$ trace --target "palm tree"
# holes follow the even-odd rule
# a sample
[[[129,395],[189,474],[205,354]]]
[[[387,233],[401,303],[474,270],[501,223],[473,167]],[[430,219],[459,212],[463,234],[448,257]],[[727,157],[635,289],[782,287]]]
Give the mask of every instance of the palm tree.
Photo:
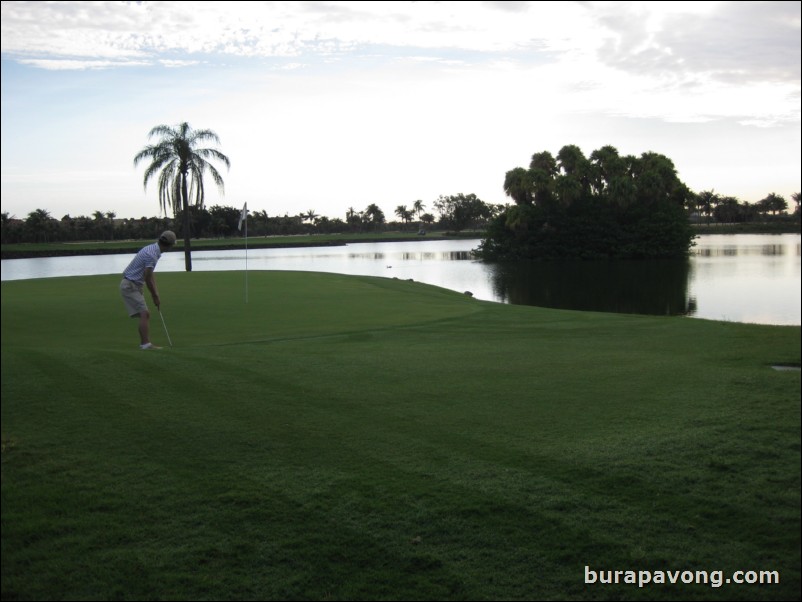
[[[30,233],[31,238],[37,242],[50,242],[50,235],[54,230],[53,223],[53,219],[48,210],[42,209],[38,209],[29,213],[25,221],[26,228]]]
[[[531,173],[522,167],[518,167],[506,173],[503,188],[506,194],[512,198],[517,205],[527,205],[532,203],[532,196],[533,186]]]
[[[772,192],[766,197],[758,202],[759,207],[766,212],[771,211],[775,217],[778,211],[784,211],[788,208],[787,201],[782,196]]]
[[[114,221],[116,217],[116,212],[112,211],[107,211],[105,216],[109,223],[110,232],[110,236],[111,240],[114,240]]]
[[[363,219],[362,214],[357,212],[353,207],[349,207],[346,213],[346,222],[351,229],[357,229],[361,226]]]
[[[202,208],[204,201],[204,189],[203,176],[208,170],[222,195],[224,188],[224,182],[218,171],[207,159],[215,159],[230,167],[230,160],[216,148],[196,148],[199,143],[210,141],[220,144],[218,136],[212,130],[193,130],[185,121],[174,128],[166,125],[158,125],[150,131],[148,137],[160,136],[157,144],[147,146],[134,157],[134,165],[148,158],[152,161],[145,171],[144,184],[146,189],[148,181],[158,173],[159,200],[161,208],[166,214],[169,206],[176,216],[180,210],[183,215],[184,251],[186,271],[192,271],[190,244],[190,218],[189,203],[191,197],[195,205]]]
[[[266,210],[262,210],[253,212],[252,215],[257,232],[260,224],[265,237],[267,236],[269,219]]]
[[[422,200],[416,200],[413,204],[413,211],[420,221],[420,216],[424,213],[425,206]]]
[[[363,214],[367,220],[377,228],[380,225],[385,223],[385,217],[384,213],[377,205],[372,203],[366,209]]]
[[[94,220],[93,225],[95,229],[95,237],[100,240],[105,240],[105,216],[102,211],[96,210],[93,214],[93,218]]]
[[[708,191],[703,191],[696,194],[696,204],[703,214],[706,214],[708,223],[715,207],[718,203],[721,197],[712,190]]]
[[[411,218],[413,212],[409,211],[405,205],[399,205],[395,210],[395,214],[406,224]]]
[[[610,145],[606,145],[592,152],[590,156],[591,165],[592,185],[597,195],[602,196],[608,189],[614,179],[625,176],[625,163],[619,155],[618,150],[614,147]]]
[[[587,160],[579,147],[575,145],[564,145],[558,153],[557,158],[559,166],[566,175],[573,175],[578,171],[584,169]]]

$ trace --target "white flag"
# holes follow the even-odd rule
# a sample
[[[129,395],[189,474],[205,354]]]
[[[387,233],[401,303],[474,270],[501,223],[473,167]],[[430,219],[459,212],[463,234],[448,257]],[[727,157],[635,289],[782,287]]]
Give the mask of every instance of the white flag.
[[[243,207],[240,217],[238,225],[238,230],[242,231],[242,225],[245,220],[246,220],[248,211],[247,210],[247,202],[246,202]]]

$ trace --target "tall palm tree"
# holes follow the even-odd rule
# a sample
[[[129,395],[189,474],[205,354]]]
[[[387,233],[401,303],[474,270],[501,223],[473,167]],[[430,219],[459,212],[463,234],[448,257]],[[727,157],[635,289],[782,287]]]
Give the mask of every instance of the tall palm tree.
[[[265,237],[267,236],[269,219],[266,210],[262,210],[253,212],[252,215],[254,222],[258,229],[260,224],[262,230]]]
[[[363,215],[355,210],[353,207],[349,207],[346,213],[346,222],[353,231],[360,228],[362,224],[363,220]]]
[[[309,223],[314,225],[315,221],[320,217],[312,208],[306,212],[300,214],[302,220],[311,222]]]
[[[782,196],[772,192],[765,198],[758,202],[758,206],[768,211],[770,211],[776,216],[778,211],[785,211],[788,207],[787,201]]]
[[[116,217],[116,212],[112,211],[105,212],[106,219],[108,220],[110,231],[110,236],[111,240],[114,240],[114,221]]]
[[[380,225],[385,223],[385,217],[384,213],[377,205],[372,203],[366,209],[363,214],[367,220],[377,228]]]
[[[50,235],[54,230],[53,223],[53,219],[48,210],[42,209],[38,209],[29,213],[25,221],[26,228],[30,233],[31,238],[37,242],[50,242]]]
[[[405,205],[400,205],[395,209],[395,213],[404,223],[408,222],[412,214]]]
[[[197,148],[197,144],[209,141],[220,144],[217,134],[210,130],[194,130],[185,122],[173,127],[159,124],[149,132],[148,138],[161,137],[156,144],[147,146],[134,157],[134,166],[146,159],[152,160],[145,172],[144,185],[146,189],[149,180],[158,174],[159,199],[161,208],[166,214],[169,206],[176,216],[180,210],[183,214],[184,249],[186,271],[192,271],[190,244],[190,217],[189,204],[191,198],[195,205],[202,208],[204,201],[204,192],[203,174],[208,171],[222,195],[225,183],[216,168],[206,160],[215,159],[230,167],[230,160],[216,148]]]
[[[714,208],[718,203],[721,197],[712,190],[696,193],[696,206],[700,209],[702,213],[707,215],[707,221],[709,224]]]

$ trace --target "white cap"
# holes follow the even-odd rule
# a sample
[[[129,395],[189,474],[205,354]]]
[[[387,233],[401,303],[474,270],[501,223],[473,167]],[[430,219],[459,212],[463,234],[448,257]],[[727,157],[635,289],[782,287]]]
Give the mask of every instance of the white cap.
[[[168,230],[168,231],[163,232],[159,238],[159,242],[166,244],[170,246],[174,245],[176,241],[176,236],[174,232]]]

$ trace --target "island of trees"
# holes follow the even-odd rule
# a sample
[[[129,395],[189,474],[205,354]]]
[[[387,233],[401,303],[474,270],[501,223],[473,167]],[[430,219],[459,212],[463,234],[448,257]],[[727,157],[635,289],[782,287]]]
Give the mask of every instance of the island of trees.
[[[586,157],[576,145],[565,145],[554,157],[549,151],[535,152],[528,168],[518,167],[506,172],[504,190],[514,202],[492,220],[480,249],[482,256],[489,259],[552,259],[557,258],[602,259],[678,258],[688,255],[695,233],[690,217],[704,211],[711,216],[715,207],[730,220],[737,220],[743,210],[737,199],[722,200],[711,191],[695,194],[678,178],[674,164],[667,156],[647,151],[638,157],[630,155],[621,156],[613,146],[603,146]],[[783,210],[788,205],[780,196],[771,194],[763,204],[766,210]]]

